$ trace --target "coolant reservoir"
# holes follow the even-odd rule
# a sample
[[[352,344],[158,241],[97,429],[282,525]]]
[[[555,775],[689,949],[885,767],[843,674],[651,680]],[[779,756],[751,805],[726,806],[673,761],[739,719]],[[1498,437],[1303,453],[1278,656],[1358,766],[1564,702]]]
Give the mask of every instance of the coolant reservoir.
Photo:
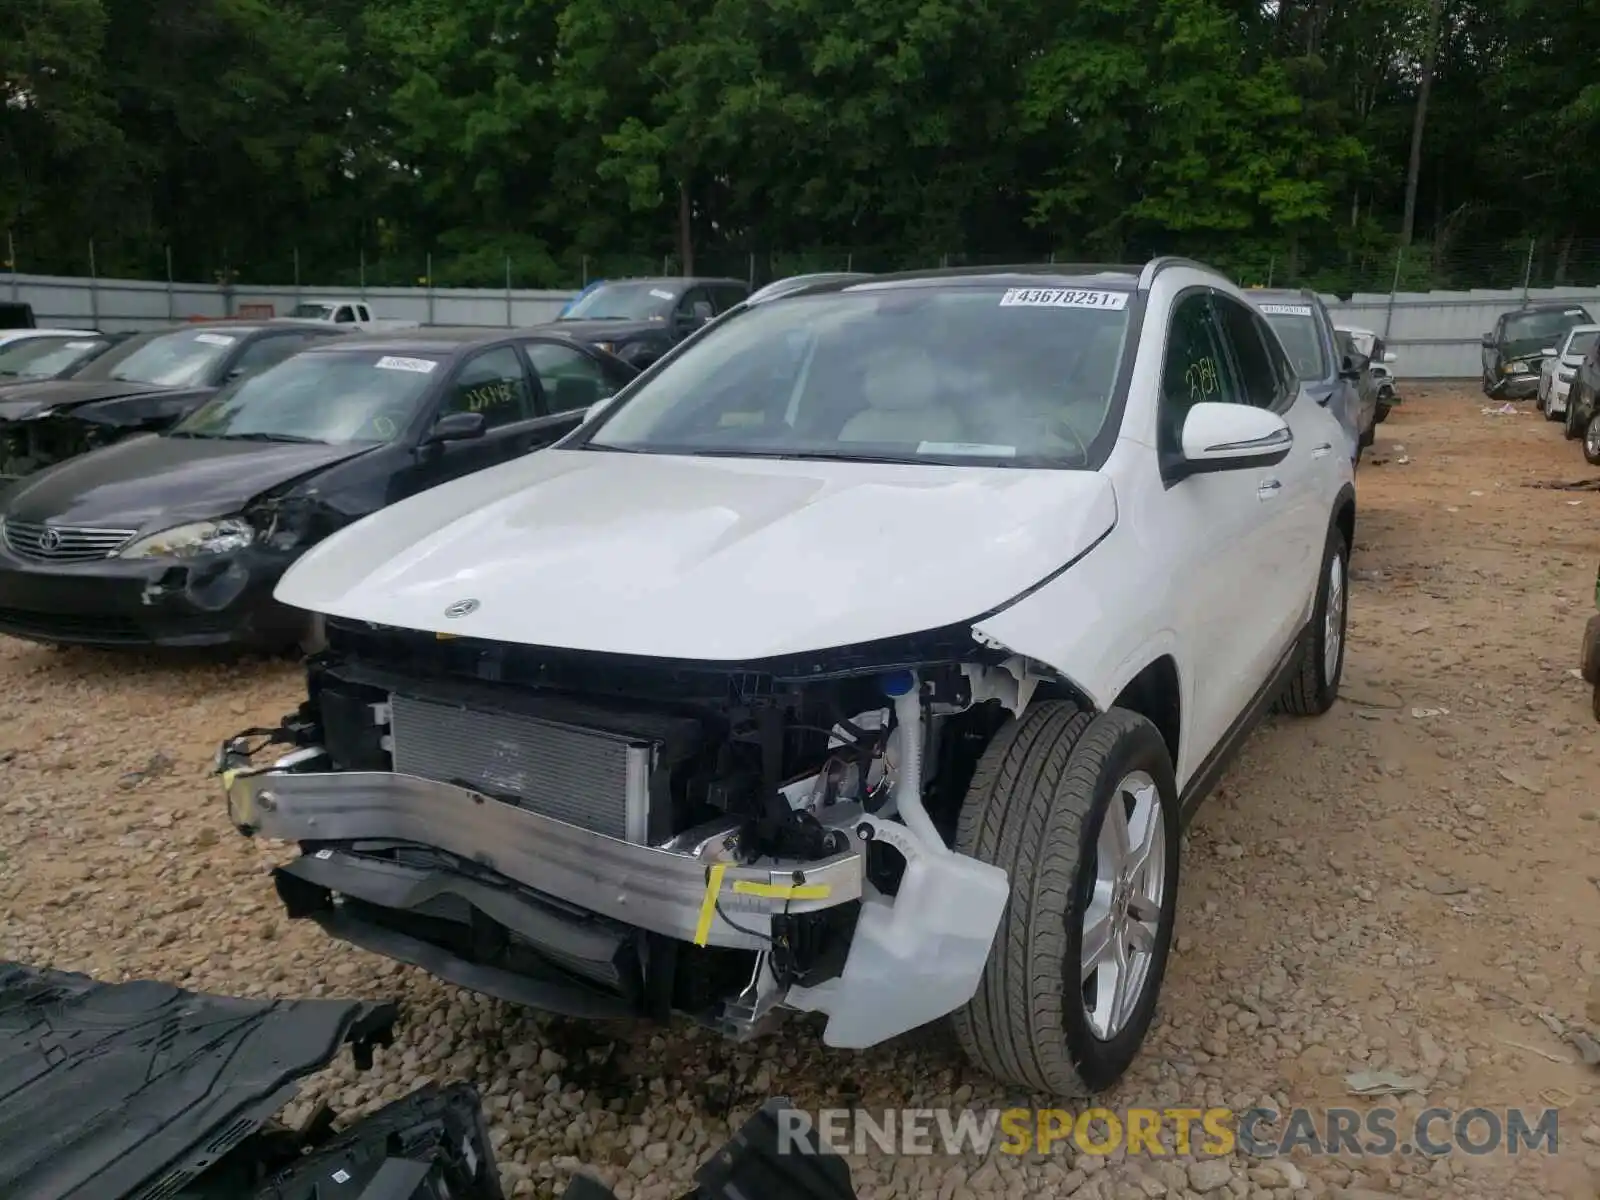
[[[1002,869],[946,850],[926,851],[900,824],[864,818],[876,839],[890,843],[907,858],[897,896],[884,896],[868,884],[846,963],[840,976],[811,988],[791,988],[785,1001],[790,1008],[828,1013],[823,1042],[841,1048],[865,1048],[946,1015],[968,1002],[977,990],[1009,893],[1008,876]]]

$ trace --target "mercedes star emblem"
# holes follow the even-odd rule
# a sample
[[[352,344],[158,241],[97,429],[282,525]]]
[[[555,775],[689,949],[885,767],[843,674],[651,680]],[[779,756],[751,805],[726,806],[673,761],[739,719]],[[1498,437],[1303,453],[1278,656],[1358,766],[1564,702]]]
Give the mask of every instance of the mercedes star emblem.
[[[479,600],[469,598],[457,601],[449,605],[444,611],[444,617],[452,619],[466,616],[479,609]]]

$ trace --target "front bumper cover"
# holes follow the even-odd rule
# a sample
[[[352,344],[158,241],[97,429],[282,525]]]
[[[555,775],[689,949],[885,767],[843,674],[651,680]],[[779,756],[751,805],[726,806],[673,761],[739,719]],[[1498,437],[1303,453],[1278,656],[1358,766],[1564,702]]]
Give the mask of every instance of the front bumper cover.
[[[830,823],[846,835],[850,849],[824,860],[802,863],[768,861],[746,866],[716,859],[720,841],[711,837],[693,850],[672,850],[632,843],[582,829],[462,787],[389,772],[302,771],[296,768],[317,761],[316,751],[303,750],[263,769],[231,764],[225,748],[222,769],[231,819],[242,832],[302,843],[397,842],[433,847],[474,863],[541,894],[599,916],[676,939],[732,949],[761,950],[771,944],[771,918],[822,910],[862,899],[866,852],[845,811]]]

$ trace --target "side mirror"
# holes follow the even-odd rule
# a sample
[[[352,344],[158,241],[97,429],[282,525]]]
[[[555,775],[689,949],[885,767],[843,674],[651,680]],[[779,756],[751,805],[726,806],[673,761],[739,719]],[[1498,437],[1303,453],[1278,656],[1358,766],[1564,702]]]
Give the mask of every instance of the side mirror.
[[[423,440],[423,445],[437,444],[481,438],[486,433],[486,419],[483,413],[458,413],[446,414],[438,420]]]
[[[1540,353],[1541,357],[1548,358],[1553,358],[1557,356],[1558,352],[1556,348],[1549,347],[1541,349]]]
[[[1480,343],[1485,348],[1493,349],[1495,346],[1495,339],[1493,333],[1486,333],[1481,336]]]
[[[1399,356],[1394,350],[1389,350],[1384,353],[1382,361],[1386,364],[1391,364],[1397,361]]]
[[[1293,436],[1286,422],[1274,412],[1248,405],[1201,402],[1189,408],[1181,431],[1181,460],[1166,471],[1169,478],[1220,471],[1270,466],[1285,460],[1293,443]]]
[[[1342,356],[1339,371],[1339,376],[1344,379],[1351,380],[1358,380],[1362,372],[1363,365],[1355,355],[1348,353]]]

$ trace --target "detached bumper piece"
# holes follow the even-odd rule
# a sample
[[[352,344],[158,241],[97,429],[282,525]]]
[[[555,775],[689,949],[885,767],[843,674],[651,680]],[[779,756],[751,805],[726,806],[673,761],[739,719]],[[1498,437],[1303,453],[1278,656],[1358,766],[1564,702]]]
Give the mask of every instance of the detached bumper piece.
[[[257,1133],[297,1092],[297,1080],[325,1066],[348,1043],[360,1066],[369,1066],[372,1046],[391,1042],[395,1006],[331,1000],[273,1001],[207,996],[153,981],[101,984],[87,977],[0,962],[0,1195],[9,1200],[119,1200],[123,1197],[249,1197],[264,1177],[262,1167],[299,1153],[304,1144]],[[227,1172],[241,1187],[216,1192],[200,1185],[215,1172]]]

